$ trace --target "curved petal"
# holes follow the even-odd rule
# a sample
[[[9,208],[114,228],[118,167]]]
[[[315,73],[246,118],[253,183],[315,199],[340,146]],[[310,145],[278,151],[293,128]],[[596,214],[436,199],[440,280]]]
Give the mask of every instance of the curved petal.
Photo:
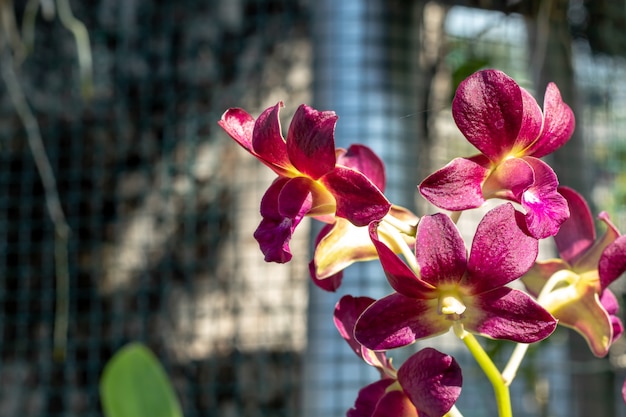
[[[622,321],[617,315],[619,308],[619,304],[615,295],[608,288],[601,293],[600,298],[600,302],[603,307],[609,315],[613,329],[613,337],[611,343],[612,343],[622,335],[624,331],[624,327]]]
[[[449,217],[440,213],[428,216],[424,216],[418,224],[416,240],[416,257],[420,270],[421,280],[435,286],[450,283],[454,284],[459,282],[466,271],[467,265],[465,244],[457,228]]]
[[[296,110],[289,127],[286,143],[287,151],[292,164],[302,173],[316,180],[334,168],[336,164],[334,134],[335,125],[338,117],[331,111],[318,111],[304,104]]]
[[[255,238],[258,242],[267,262],[273,262],[284,263],[289,261],[292,257],[289,246],[289,242],[296,227],[302,219],[304,215],[296,215],[295,217],[285,216],[279,211],[279,197],[285,186],[291,179],[282,177],[278,177],[270,186],[262,198],[260,211],[263,218],[254,234]],[[307,209],[306,201],[308,201],[305,196],[301,209],[305,212]]]
[[[605,212],[601,212],[598,218],[608,226],[605,233],[601,238],[596,240],[588,249],[577,258],[572,266],[575,271],[581,273],[598,270],[597,269],[604,251],[620,237],[620,233],[610,220],[609,215]],[[616,278],[610,277],[605,277],[602,282],[611,281]]]
[[[400,389],[388,389],[382,397],[373,412],[372,417],[418,417],[418,412],[413,404],[404,392]]]
[[[549,83],[546,89],[544,100],[544,120],[543,129],[540,136],[536,142],[527,150],[525,154],[539,158],[555,151],[567,142],[571,137],[575,128],[575,118],[573,112],[569,106],[563,102],[559,89],[554,83]]]
[[[293,166],[289,160],[287,153],[287,148],[281,132],[281,128],[279,118],[279,110],[284,104],[280,102],[274,106],[267,109],[260,114],[255,123],[252,138],[252,148],[255,154],[269,165],[279,168],[286,171],[295,171]],[[280,169],[276,172],[281,175]]]
[[[552,259],[545,261],[539,261],[525,274],[521,278],[522,281],[527,290],[532,296],[537,297],[550,277],[559,270],[566,270],[570,268],[567,263],[560,259]]]
[[[567,200],[570,213],[570,217],[562,224],[559,231],[554,237],[557,248],[561,258],[571,264],[572,264],[592,246],[596,238],[594,220],[589,207],[583,196],[574,190],[568,187],[559,187],[558,192]]]
[[[537,131],[535,137],[539,134],[542,121],[542,116],[539,108],[525,108],[521,89],[514,80],[499,70],[484,70],[475,73],[466,79],[459,85],[452,103],[452,111],[455,122],[468,141],[472,144],[492,161],[497,162],[510,153],[516,143],[520,130],[524,126],[524,132]]]
[[[505,287],[500,287],[473,297],[471,311],[468,316],[463,318],[463,323],[467,331],[475,332],[496,339],[503,339],[521,343],[533,343],[545,339],[556,329],[557,322],[551,314],[538,304],[528,295],[518,290]]]
[[[451,356],[440,352],[432,348],[424,348],[408,358],[398,370],[398,381],[406,394],[418,410],[420,414],[424,413],[430,417],[443,416],[448,412],[456,402],[461,393],[462,379],[462,371],[456,360]]]
[[[392,379],[382,379],[366,386],[359,391],[358,395],[353,408],[350,409],[347,413],[347,417],[373,417],[373,415],[379,402],[386,392],[388,387],[396,381]]]
[[[341,165],[358,171],[362,173],[377,187],[383,192],[385,188],[385,169],[382,161],[369,147],[358,144],[352,144],[347,150],[337,149],[337,165]]]
[[[552,169],[544,162],[538,159],[531,157],[525,157],[524,160],[530,164],[533,169],[535,177],[535,181],[533,185],[526,190],[522,194],[520,203],[526,211],[526,222],[531,235],[538,239],[545,238],[557,234],[561,225],[569,216],[569,209],[566,199],[557,191],[558,181],[556,175]]]
[[[600,285],[602,290],[618,278],[626,271],[626,235],[625,235],[618,238],[604,250],[600,259],[598,267],[598,271],[600,279]]]
[[[316,273],[316,268],[315,261],[311,260],[309,263],[309,274],[313,283],[319,288],[326,291],[331,292],[335,292],[341,285],[343,278],[343,269],[333,274],[331,274],[321,279]]]
[[[425,300],[410,298],[397,293],[393,293],[377,301],[365,310],[356,323],[354,335],[357,341],[371,350],[388,350],[408,345],[420,339],[442,334],[448,331],[452,323],[444,317],[437,314],[437,299]]]
[[[594,355],[600,357],[605,356],[613,339],[613,325],[609,315],[601,303],[594,286],[586,284],[583,280],[579,280],[577,284],[560,288],[550,293],[542,303],[559,321],[559,323],[575,330],[584,337]]]
[[[218,123],[236,142],[249,152],[256,156],[256,155],[252,149],[252,139],[255,121],[253,117],[244,110],[240,108],[231,108],[225,111]]]
[[[336,206],[334,198],[323,186],[307,177],[296,177],[288,180],[283,187],[279,195],[278,202],[278,206],[280,214],[287,217],[292,217],[308,215],[313,216],[333,214]]]
[[[466,283],[472,287],[473,294],[480,293],[505,285],[526,273],[534,265],[538,252],[538,241],[527,234],[526,228],[522,214],[514,209],[512,203],[506,203],[491,210],[484,216],[478,226],[473,241],[468,264],[469,273]]]
[[[439,170],[435,172],[422,181],[418,188],[422,196],[431,203],[440,208],[454,211],[463,210],[480,207],[485,202],[482,189],[483,182],[487,177],[489,173],[489,169],[479,162],[466,158],[456,158]],[[485,162],[485,158],[480,162]]]
[[[338,166],[322,177],[320,181],[329,191],[334,197],[336,201],[336,216],[345,218],[357,226],[365,226],[374,221],[382,219],[390,210],[391,204],[378,188],[361,172],[348,168]]]
[[[408,297],[423,298],[433,298],[436,296],[435,291],[435,287],[423,281],[405,264],[403,260],[394,253],[381,239],[378,232],[378,223],[372,223],[369,227],[370,238],[377,250],[381,265],[391,286],[398,292]]]
[[[541,109],[533,96],[528,91],[521,87],[519,88],[522,95],[523,107],[522,123],[511,154],[513,155],[520,156],[527,155],[527,148],[536,141],[541,132],[543,120]]]

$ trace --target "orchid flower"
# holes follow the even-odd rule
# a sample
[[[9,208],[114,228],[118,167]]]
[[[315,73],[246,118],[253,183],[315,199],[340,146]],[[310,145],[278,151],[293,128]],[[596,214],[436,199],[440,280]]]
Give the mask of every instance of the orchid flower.
[[[418,340],[442,334],[452,327],[496,339],[504,339],[524,343],[533,343],[550,335],[556,327],[556,320],[527,294],[505,285],[526,273],[536,260],[538,245],[537,240],[528,235],[521,215],[509,202],[490,210],[479,223],[468,260],[462,237],[450,217],[440,213],[423,217],[418,225],[416,240],[415,266],[411,268],[379,239],[376,222],[370,225],[370,235],[378,251],[380,260],[388,280],[395,292],[377,301],[365,310],[358,320],[355,329],[355,339],[371,350],[385,350],[408,345]]]
[[[539,302],[558,319],[559,323],[574,329],[584,337],[594,355],[601,357],[606,355],[611,344],[623,331],[621,320],[616,316],[618,305],[616,298],[607,287],[626,270],[626,239],[611,222],[607,213],[601,213],[598,218],[607,225],[607,230],[603,237],[597,240],[592,214],[584,198],[574,190],[560,186],[559,191],[569,203],[571,217],[563,223],[559,232],[554,238],[560,258],[537,262],[522,279],[529,292],[539,298]]]
[[[254,235],[260,245],[266,261],[284,263],[292,258],[289,243],[293,232],[304,216],[311,216],[326,222],[333,222],[336,216],[346,219],[357,226],[364,226],[385,216],[391,205],[375,184],[362,172],[337,163],[337,155],[334,142],[334,128],[338,117],[331,111],[319,111],[303,104],[296,110],[289,127],[286,140],[282,136],[278,110],[284,105],[279,103],[262,112],[256,120],[242,109],[234,108],[227,110],[218,123],[236,142],[276,173],[278,177],[270,186],[261,200],[262,220]]]
[[[375,352],[361,345],[353,337],[355,323],[360,314],[376,300],[366,297],[354,297],[347,295],[340,299],[335,308],[334,321],[339,332],[356,354],[368,364],[380,370],[381,379],[361,389],[353,407],[347,412],[348,417],[442,417],[453,407],[461,392],[462,378],[461,369],[454,358],[431,348],[422,349],[407,359],[397,371],[383,352]]]
[[[558,181],[555,173],[546,163],[538,159],[556,150],[568,141],[573,133],[575,122],[572,110],[563,102],[556,84],[550,83],[546,89],[543,112],[533,97],[503,72],[495,70],[484,70],[471,75],[459,85],[452,103],[452,115],[462,134],[482,153],[468,158],[457,158],[425,179],[419,186],[420,193],[434,205],[447,210],[458,211],[480,207],[488,198],[501,198],[521,204],[526,213],[527,227],[532,236],[538,239],[552,236],[557,233],[560,225],[569,215],[566,201],[557,191]]]

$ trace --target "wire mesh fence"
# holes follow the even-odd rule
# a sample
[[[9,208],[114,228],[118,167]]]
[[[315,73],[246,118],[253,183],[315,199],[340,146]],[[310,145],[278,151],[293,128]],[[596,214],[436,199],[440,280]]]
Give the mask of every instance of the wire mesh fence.
[[[502,68],[531,90],[536,89],[537,55],[525,16],[456,6],[450,2],[388,1],[188,0],[182,1],[104,0],[71,3],[73,14],[87,26],[92,58],[92,95],[86,98],[75,37],[61,19],[61,2],[15,2],[12,10],[3,9],[3,82],[0,87],[0,416],[101,416],[98,382],[106,361],[131,340],[144,342],[164,364],[187,416],[254,416],[345,415],[360,388],[374,378],[337,336],[331,320],[332,307],[341,294],[326,294],[309,285],[308,262],[312,227],[306,224],[290,242],[295,259],[287,265],[266,265],[251,234],[260,220],[258,204],[273,176],[219,132],[216,122],[227,107],[243,107],[255,116],[265,108],[284,100],[284,128],[300,102],[337,111],[340,117],[336,134],[339,147],[363,141],[381,155],[388,168],[388,196],[399,204],[419,207],[420,215],[432,210],[417,197],[415,187],[426,174],[456,156],[471,154],[451,122],[449,104],[458,78],[486,65]],[[585,152],[584,175],[597,208],[609,210],[620,228],[625,230],[623,132],[626,74],[623,57],[596,54],[583,39],[570,38],[578,129]],[[597,375],[604,383],[584,386],[586,403],[609,403],[612,415],[626,415],[617,384],[624,376],[623,342],[604,360],[570,356],[572,345],[585,343],[578,336],[564,331],[542,355],[531,356],[523,381],[515,389],[516,415],[577,416],[570,399],[580,394],[571,377]],[[64,241],[50,214],[51,193],[40,173],[28,126],[11,93],[20,87],[37,124],[70,234]],[[345,280],[344,291],[379,296],[389,291],[378,268],[360,264]],[[461,398],[467,416],[491,415],[495,409],[485,400],[491,388],[483,381],[467,388]],[[67,248],[67,282],[60,280],[63,248]],[[478,371],[467,357],[467,377]],[[461,347],[445,340],[440,342],[453,350]],[[9,16],[15,18],[15,28],[6,23]]]

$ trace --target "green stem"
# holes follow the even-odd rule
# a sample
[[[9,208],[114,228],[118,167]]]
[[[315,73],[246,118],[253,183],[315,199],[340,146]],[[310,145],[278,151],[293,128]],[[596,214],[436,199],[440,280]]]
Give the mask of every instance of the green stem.
[[[498,411],[499,417],[512,417],[512,413],[509,389],[503,379],[501,374],[493,362],[473,335],[464,330],[460,323],[454,326],[455,333],[465,344],[491,383],[494,390]]]

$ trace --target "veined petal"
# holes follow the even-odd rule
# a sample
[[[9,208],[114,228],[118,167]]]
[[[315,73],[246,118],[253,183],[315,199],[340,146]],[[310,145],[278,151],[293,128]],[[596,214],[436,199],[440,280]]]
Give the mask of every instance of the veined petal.
[[[337,167],[319,179],[336,199],[336,216],[345,218],[357,226],[365,226],[374,221],[382,219],[389,211],[391,204],[378,188],[361,172],[341,166]]]
[[[456,158],[439,170],[435,172],[422,181],[418,188],[423,197],[431,203],[440,208],[453,211],[470,209],[480,207],[485,201],[482,190],[483,181],[487,178],[489,171],[481,162],[488,162],[483,156],[480,162],[474,159],[462,158]]]
[[[395,376],[395,371],[392,367],[384,352],[374,352],[370,351],[354,339],[354,329],[358,318],[366,308],[376,301],[368,297],[355,297],[347,295],[341,298],[335,307],[334,314],[334,323],[341,336],[344,338],[352,350],[368,364],[377,368],[380,372],[382,377],[388,376],[389,377]]]
[[[573,112],[569,106],[563,102],[559,89],[554,83],[548,83],[544,97],[544,120],[543,129],[540,136],[536,142],[527,150],[525,154],[539,158],[555,151],[567,142],[571,137],[575,128],[575,118]]]
[[[546,163],[538,159],[531,157],[524,157],[524,160],[530,164],[533,169],[535,177],[535,181],[533,185],[526,190],[522,194],[520,203],[526,211],[526,222],[531,235],[538,239],[545,238],[557,234],[560,226],[570,215],[567,202],[563,196],[557,192],[558,181],[555,173]]]
[[[528,235],[523,216],[520,212],[516,211],[511,203],[506,203],[491,210],[484,216],[478,226],[473,241],[468,264],[468,275],[466,283],[472,287],[473,293],[480,293],[498,287],[503,286],[516,279],[528,271],[534,265],[538,252],[538,241],[532,237]]]
[[[557,248],[561,258],[571,264],[572,264],[592,246],[596,238],[594,220],[589,207],[583,196],[571,188],[560,186],[557,191],[567,200],[570,213],[570,217],[562,224],[559,231],[554,237]]]
[[[613,325],[609,315],[602,305],[594,287],[581,280],[576,284],[560,288],[550,293],[542,304],[558,319],[559,323],[575,330],[585,338],[593,354],[599,357],[605,356],[613,339]]]
[[[393,293],[375,302],[363,312],[357,321],[354,334],[357,341],[371,350],[386,350],[406,346],[420,339],[442,334],[448,331],[452,323],[443,316],[437,315],[437,299],[425,300],[410,298],[398,293]]]
[[[414,271],[412,271],[404,261],[393,252],[381,239],[378,232],[378,223],[374,222],[369,227],[370,238],[377,250],[381,265],[391,286],[398,292],[408,297],[425,298],[436,298],[435,287],[417,277]]]
[[[625,235],[618,238],[604,250],[600,259],[598,267],[598,271],[600,279],[600,284],[602,291],[604,289],[626,271],[626,235]]]
[[[362,173],[377,187],[383,192],[385,188],[385,169],[382,161],[369,147],[358,144],[353,144],[347,150],[341,149],[337,149],[337,165],[341,165],[358,171]]]
[[[555,330],[557,323],[553,316],[536,302],[528,295],[521,291],[507,287],[502,287],[474,296],[472,301],[473,309],[468,308],[469,314],[463,320],[463,324],[468,331],[478,333],[496,339],[503,339],[521,343],[533,343],[545,339]]]
[[[436,286],[449,283],[454,284],[460,281],[467,268],[466,250],[464,242],[457,228],[449,217],[440,213],[428,216],[424,216],[418,224],[416,240],[416,257],[420,270],[421,279],[430,284]]]
[[[289,159],[285,142],[282,135],[279,117],[279,109],[284,105],[281,101],[274,106],[267,109],[259,115],[255,123],[252,138],[252,148],[257,156],[269,165],[267,166],[281,168],[275,171],[281,176],[281,170],[296,172]]]
[[[456,360],[452,356],[444,354],[432,348],[424,348],[408,358],[398,370],[398,380],[404,391],[421,415],[423,413],[430,417],[440,417],[446,414],[452,407],[460,396],[462,383],[462,371]]]
[[[331,111],[319,111],[303,104],[295,112],[288,131],[286,143],[287,151],[292,164],[302,173],[316,180],[334,168],[336,162],[334,136],[335,125],[338,117]]]
[[[542,116],[539,108],[525,109],[521,90],[518,84],[511,78],[502,72],[495,70],[485,70],[474,73],[466,79],[459,85],[452,103],[452,111],[455,122],[468,141],[491,160],[497,162],[510,153],[516,142],[523,123],[527,131],[535,129],[539,134],[542,121]]]

